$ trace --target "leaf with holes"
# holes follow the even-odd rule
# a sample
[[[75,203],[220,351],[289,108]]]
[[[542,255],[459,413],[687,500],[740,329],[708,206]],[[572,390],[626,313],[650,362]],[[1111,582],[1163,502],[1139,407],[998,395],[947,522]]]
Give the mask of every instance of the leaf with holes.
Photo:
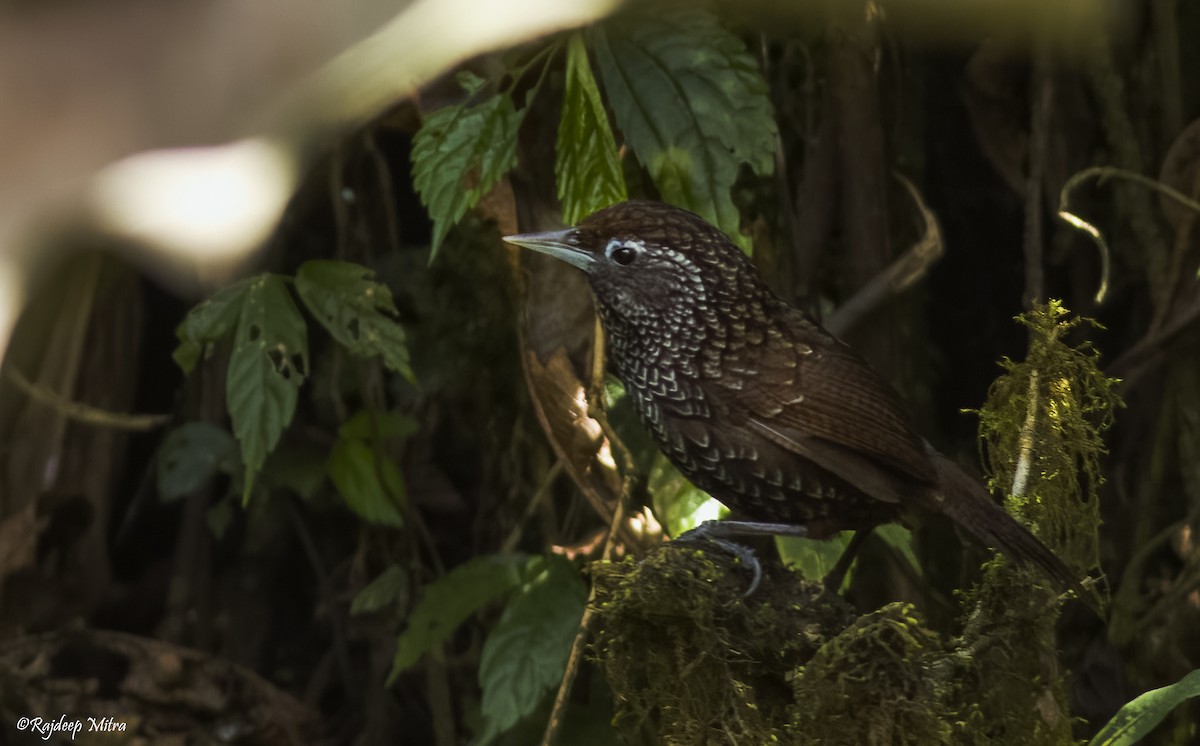
[[[172,430],[163,441],[156,462],[156,479],[160,498],[165,501],[171,501],[185,496],[201,488],[220,472],[233,476],[238,466],[238,456],[237,445],[232,436],[223,429],[207,422],[191,422]]]
[[[509,95],[503,92],[471,107],[466,102],[439,109],[426,119],[414,138],[412,153],[414,185],[434,224],[432,252],[435,257],[448,231],[516,164],[517,132],[525,112],[517,112]]]
[[[217,292],[213,296],[194,307],[177,327],[176,334],[180,344],[173,353],[173,358],[185,373],[190,373],[208,345],[225,336],[238,320],[244,293],[257,278],[247,278]]]
[[[364,357],[379,356],[387,368],[413,380],[404,330],[396,320],[396,311],[391,293],[386,285],[373,281],[374,272],[363,266],[347,262],[320,260],[303,263],[296,274],[296,291],[303,302],[335,339],[353,354]]]
[[[510,600],[500,620],[491,632],[483,646],[479,672],[485,728],[479,743],[486,744],[535,710],[545,696],[559,684],[562,679],[574,637],[579,627],[587,596],[587,590],[578,573],[565,559],[549,556],[543,570]]]
[[[570,38],[567,49],[565,96],[558,130],[555,169],[558,197],[562,201],[564,222],[573,225],[597,210],[627,199],[627,192],[616,145],[589,61],[582,35],[576,31]]]
[[[226,404],[232,420],[234,433],[240,443],[245,470],[243,501],[248,500],[255,477],[294,415],[298,392],[309,368],[305,323],[290,295],[283,279],[276,275],[262,275],[249,284],[243,297],[226,379]]]
[[[656,7],[633,13],[595,30],[591,37],[604,87],[617,124],[639,161],[646,166],[664,199],[700,214],[749,249],[749,240],[740,233],[738,213],[730,192],[743,163],[760,176],[773,170],[777,131],[765,82],[755,62],[739,38],[722,28],[714,15],[706,10],[682,6]]]
[[[406,630],[399,636],[392,669],[387,681],[389,687],[398,675],[417,663],[424,653],[443,642],[472,614],[490,602],[520,585],[530,573],[540,567],[541,558],[513,554],[481,556],[471,559],[425,587],[423,596],[409,618]]]

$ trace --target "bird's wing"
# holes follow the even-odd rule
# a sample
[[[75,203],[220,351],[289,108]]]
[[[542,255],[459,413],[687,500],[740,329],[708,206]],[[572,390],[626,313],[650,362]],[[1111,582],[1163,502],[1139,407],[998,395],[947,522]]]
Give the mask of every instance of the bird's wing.
[[[729,413],[745,413],[745,426],[790,451],[808,459],[880,500],[899,501],[905,484],[937,482],[936,472],[927,454],[925,442],[911,430],[897,395],[873,369],[846,346],[798,315],[797,325],[804,324],[803,342],[786,332],[768,337],[755,349],[746,348],[744,355],[752,364],[726,366],[721,379],[714,381],[716,398],[726,403]]]

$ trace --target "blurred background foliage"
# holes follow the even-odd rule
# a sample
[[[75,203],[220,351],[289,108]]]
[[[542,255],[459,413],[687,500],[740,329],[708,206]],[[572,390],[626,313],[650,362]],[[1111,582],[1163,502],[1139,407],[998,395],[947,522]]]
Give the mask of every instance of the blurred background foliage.
[[[474,3],[469,0],[352,3],[337,21],[266,4],[250,17],[216,2],[192,45],[167,46],[201,11],[146,13],[143,1],[104,8],[16,3],[0,8],[0,93],[28,105],[0,120],[0,331],[9,339],[0,378],[0,730],[8,739],[21,716],[111,716],[128,724],[127,743],[724,743],[728,742],[1069,743],[1091,739],[1128,702],[1149,689],[1096,737],[1096,743],[1191,743],[1197,738],[1196,669],[1200,667],[1200,373],[1197,214],[1200,166],[1200,8],[1175,0],[1094,4],[1078,2],[724,4]],[[838,600],[816,585],[846,541],[761,544],[769,575],[759,597],[740,601],[741,571],[685,551],[664,557],[661,541],[723,511],[659,456],[601,363],[586,284],[572,269],[502,245],[499,235],[558,227],[626,197],[663,199],[703,214],[750,252],[778,293],[823,318],[901,390],[922,433],[966,464],[983,460],[999,492],[1011,490],[1031,399],[1040,416],[1028,489],[1009,505],[1090,574],[1108,600],[1103,619],[1033,592],[1028,578],[938,524],[881,529],[866,541]]]

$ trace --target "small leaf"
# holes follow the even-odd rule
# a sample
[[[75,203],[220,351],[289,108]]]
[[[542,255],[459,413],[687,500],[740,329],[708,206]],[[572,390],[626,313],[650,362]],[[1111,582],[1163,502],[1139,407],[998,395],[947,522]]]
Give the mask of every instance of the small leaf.
[[[785,565],[797,571],[807,580],[819,581],[825,577],[833,568],[845,549],[853,535],[854,531],[844,531],[825,540],[791,537],[776,537],[776,546]],[[843,588],[848,585],[852,577],[853,563],[843,582]]]
[[[409,618],[407,629],[399,636],[392,669],[386,682],[389,687],[398,675],[416,663],[424,653],[443,642],[471,615],[491,601],[520,585],[524,577],[523,568],[540,566],[540,558],[530,559],[521,555],[490,555],[471,559],[425,587],[423,596]]]
[[[248,500],[255,477],[294,415],[299,388],[306,377],[309,366],[305,324],[282,279],[274,275],[263,275],[253,280],[244,292],[226,382],[226,405],[231,416],[234,432],[240,444],[246,472],[243,488],[243,501]]]
[[[395,319],[396,311],[391,293],[387,286],[372,280],[374,272],[366,267],[346,262],[319,260],[303,263],[296,274],[296,290],[302,301],[336,340],[353,354],[364,357],[380,357],[387,368],[413,380],[404,330]]]
[[[1131,746],[1139,742],[1158,726],[1172,710],[1187,699],[1200,696],[1200,668],[1190,673],[1174,684],[1146,692],[1123,706],[1092,740],[1088,746]]]
[[[777,131],[765,81],[740,39],[721,27],[711,11],[681,6],[657,7],[653,10],[634,13],[596,30],[592,37],[599,70],[616,122],[638,159],[645,165],[664,199],[700,214],[749,249],[749,241],[740,233],[738,212],[730,194],[742,163],[758,174],[768,174],[773,168]]]
[[[327,464],[328,448],[308,441],[290,440],[279,445],[269,456],[260,473],[261,480],[270,487],[287,489],[304,500],[312,500],[327,480]]]
[[[716,520],[728,515],[728,510],[705,492],[692,485],[660,452],[654,456],[647,480],[647,489],[651,497],[651,506],[656,518],[671,537],[676,537],[708,520]]]
[[[398,411],[380,412],[368,409],[361,409],[338,428],[339,436],[343,438],[358,438],[364,440],[371,440],[379,438],[406,438],[418,430],[418,422],[410,415]]]
[[[172,430],[166,437],[159,451],[156,466],[157,485],[160,498],[166,501],[178,499],[198,490],[219,473],[233,474],[237,467],[238,452],[236,443],[231,435],[225,430],[207,422],[191,422]]]
[[[221,539],[233,521],[234,513],[231,499],[222,499],[208,510],[206,514],[206,521],[210,531],[217,540]]]
[[[509,95],[503,92],[472,106],[463,103],[445,107],[431,114],[424,122],[414,138],[412,154],[414,184],[434,223],[432,253],[435,257],[448,231],[516,164],[517,132],[525,112],[517,112]]]
[[[407,597],[409,592],[409,576],[400,565],[391,565],[382,573],[356,595],[351,605],[350,614],[355,615],[371,613],[402,603]]]
[[[238,318],[244,293],[257,278],[247,278],[221,290],[192,309],[175,330],[181,345],[172,353],[175,361],[185,373],[190,373],[199,359],[205,346],[220,339],[231,330]]]
[[[563,219],[566,224],[573,225],[597,210],[627,199],[627,192],[616,145],[588,58],[582,35],[577,32],[570,36],[567,49],[565,96],[558,132],[555,169],[558,196],[563,206]]]
[[[378,458],[374,449],[366,441],[355,438],[342,438],[336,442],[331,452],[328,464],[328,474],[338,492],[354,512],[369,523],[400,528],[405,524],[401,508],[406,500],[406,489],[402,476],[394,463],[385,458]]]
[[[559,558],[548,558],[545,569],[508,603],[503,615],[484,643],[479,672],[485,728],[480,743],[486,744],[535,710],[546,694],[560,683],[587,598],[587,590],[573,566]]]

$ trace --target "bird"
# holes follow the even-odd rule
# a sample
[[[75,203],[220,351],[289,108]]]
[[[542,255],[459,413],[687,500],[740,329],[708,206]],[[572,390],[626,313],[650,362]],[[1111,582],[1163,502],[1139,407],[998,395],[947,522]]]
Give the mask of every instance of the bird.
[[[898,394],[860,355],[770,289],[751,260],[721,231],[696,214],[661,202],[630,200],[607,207],[562,230],[506,236],[506,242],[560,259],[585,273],[604,332],[607,360],[658,447],[688,480],[727,506],[736,520],[708,521],[684,537],[706,538],[745,558],[734,537],[770,534],[824,539],[844,530],[857,530],[856,539],[882,523],[918,521],[922,513],[944,514],[972,538],[1042,572],[1062,590],[1073,589],[1084,599],[1076,572],[993,500],[984,487],[915,432]],[[750,559],[755,574],[750,593],[761,575],[756,560]]]

